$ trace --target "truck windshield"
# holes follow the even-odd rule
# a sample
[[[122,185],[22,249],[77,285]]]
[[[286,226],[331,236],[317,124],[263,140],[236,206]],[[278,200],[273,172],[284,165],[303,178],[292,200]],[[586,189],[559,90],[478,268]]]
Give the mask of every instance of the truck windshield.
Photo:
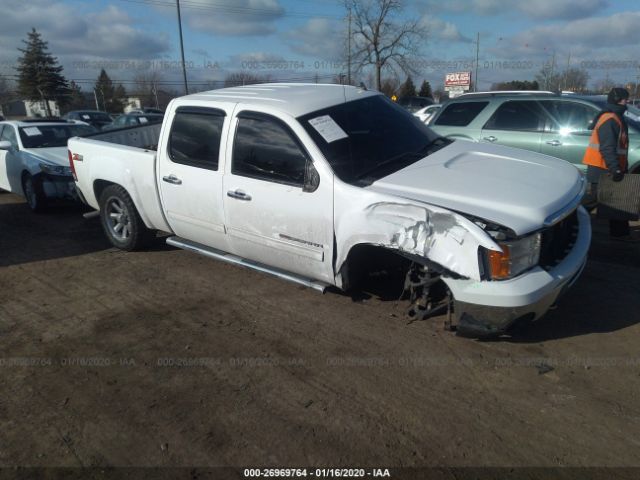
[[[342,181],[359,186],[366,186],[379,179],[418,161],[434,151],[450,143],[450,141],[440,137],[427,127],[414,116],[382,95],[377,95],[330,107],[299,117],[298,120],[312,138],[322,152],[336,174]]]
[[[97,131],[94,127],[87,125],[79,125],[37,125],[19,128],[20,135],[24,148],[38,148],[67,147],[67,141],[70,137],[86,135]]]

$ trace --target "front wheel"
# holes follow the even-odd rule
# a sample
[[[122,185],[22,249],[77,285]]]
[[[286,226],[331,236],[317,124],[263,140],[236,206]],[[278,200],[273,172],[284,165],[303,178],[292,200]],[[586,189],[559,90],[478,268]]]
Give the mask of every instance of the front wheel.
[[[25,173],[22,180],[23,193],[31,210],[36,213],[40,213],[44,211],[46,206],[46,197],[43,190],[41,182],[28,173]]]
[[[130,251],[139,249],[149,244],[155,235],[153,231],[147,228],[141,218],[131,198],[124,188],[118,185],[111,185],[104,190],[100,197],[100,215],[103,228],[110,242],[116,247],[123,250]]]

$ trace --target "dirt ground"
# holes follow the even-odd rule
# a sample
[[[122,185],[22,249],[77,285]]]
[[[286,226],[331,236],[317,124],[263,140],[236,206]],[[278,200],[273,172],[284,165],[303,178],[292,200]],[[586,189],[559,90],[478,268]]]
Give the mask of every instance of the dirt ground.
[[[96,220],[84,220],[80,209],[63,206],[43,215],[33,215],[19,197],[0,193],[0,467],[212,466],[378,466],[382,467],[521,466],[640,466],[640,245],[610,244],[604,223],[596,221],[591,257],[585,272],[557,309],[513,338],[487,342],[459,338],[441,328],[442,318],[408,323],[403,303],[372,298],[358,301],[335,292],[321,294],[269,276],[168,247],[161,242],[146,252],[127,253],[110,248]]]

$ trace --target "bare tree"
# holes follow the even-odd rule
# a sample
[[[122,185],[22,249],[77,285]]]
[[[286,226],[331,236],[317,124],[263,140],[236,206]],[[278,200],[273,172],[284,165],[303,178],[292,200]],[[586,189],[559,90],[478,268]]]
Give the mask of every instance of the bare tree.
[[[134,89],[133,93],[137,96],[142,98],[146,106],[154,106],[157,108],[161,108],[158,95],[164,81],[164,79],[158,71],[151,70],[147,72],[137,74],[134,78]]]
[[[251,73],[244,71],[232,73],[226,76],[224,82],[224,87],[231,87],[254,84],[267,83],[271,81],[271,79],[268,75],[262,76]]]
[[[612,88],[620,86],[613,80],[607,75],[606,77],[595,82],[594,87],[595,92],[599,94],[607,94]]]
[[[377,90],[381,89],[381,73],[384,69],[393,71],[396,75],[401,71],[406,74],[418,73],[413,59],[419,57],[421,44],[426,37],[427,32],[425,27],[416,20],[401,21],[396,19],[403,10],[403,0],[344,0],[347,8],[351,10],[353,22],[352,35],[352,42],[354,50],[351,55],[357,72],[369,66],[373,67],[375,74],[375,83]]]
[[[378,90],[385,95],[390,98],[396,94],[400,88],[400,84],[397,78],[392,77],[388,77],[381,81],[381,86]]]
[[[557,91],[568,90],[578,93],[586,92],[589,74],[586,70],[578,68],[569,68],[562,71],[555,72],[546,65],[536,76],[535,80],[543,90]]]
[[[563,80],[563,89],[572,91],[578,93],[584,93],[587,89],[587,84],[590,77],[589,73],[586,70],[578,68],[569,68],[564,71],[562,76]]]

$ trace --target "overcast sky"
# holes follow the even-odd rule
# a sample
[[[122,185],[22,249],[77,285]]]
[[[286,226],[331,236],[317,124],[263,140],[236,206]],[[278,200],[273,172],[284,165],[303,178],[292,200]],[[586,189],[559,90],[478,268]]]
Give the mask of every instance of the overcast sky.
[[[406,0],[405,18],[418,18],[430,30],[423,47],[423,57],[415,63],[422,72],[413,79],[416,84],[427,78],[436,88],[442,84],[445,72],[465,70],[476,55],[476,34],[480,35],[479,87],[486,90],[493,82],[507,80],[531,80],[544,64],[555,56],[556,68],[583,67],[589,71],[591,84],[607,77],[620,84],[635,82],[640,74],[640,8],[637,0]],[[345,50],[342,33],[346,27],[346,11],[339,0],[181,0],[183,18],[184,44],[189,80],[197,87],[211,80],[221,80],[231,72],[244,70],[284,80],[330,80],[344,69],[342,62]],[[127,82],[138,72],[154,67],[178,90],[181,73],[175,68],[180,58],[175,0],[0,0],[0,74],[15,75],[14,67],[21,41],[33,26],[39,31],[63,66],[65,75],[88,89],[103,65],[113,80]]]

